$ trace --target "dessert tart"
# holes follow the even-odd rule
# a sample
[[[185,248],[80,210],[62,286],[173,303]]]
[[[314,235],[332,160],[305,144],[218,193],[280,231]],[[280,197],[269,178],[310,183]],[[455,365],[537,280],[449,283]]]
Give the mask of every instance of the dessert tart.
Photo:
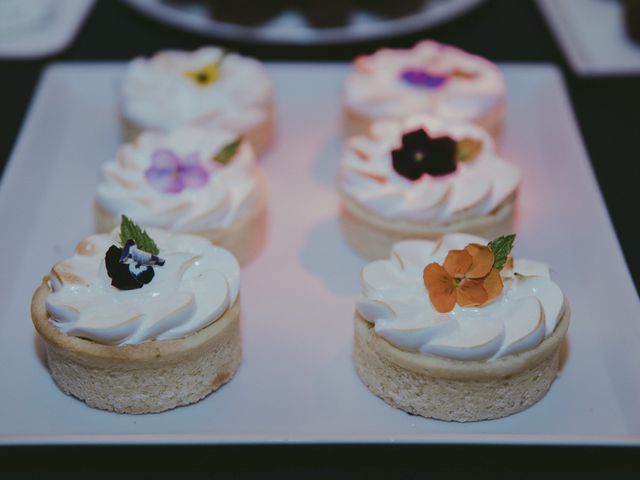
[[[51,375],[63,392],[84,401],[91,407],[115,412],[136,414],[158,412],[198,401],[231,379],[241,362],[239,283],[239,265],[231,254],[199,237],[185,234],[176,235],[160,230],[150,230],[150,236],[125,217],[119,232],[90,236],[79,243],[73,256],[54,265],[34,294],[31,306],[32,321],[46,348],[46,356]]]
[[[347,241],[360,253],[370,259],[387,258],[393,244],[404,239],[436,239],[447,233],[466,232],[490,238],[513,231],[514,206],[521,177],[519,168],[497,156],[491,136],[484,130],[471,123],[445,120],[417,114],[403,121],[380,121],[373,124],[367,134],[352,137],[346,142],[338,179],[338,189],[342,200],[341,223]]]
[[[509,257],[515,235],[500,237],[488,243],[485,239],[467,234],[450,234],[437,241],[403,241],[395,245],[389,259],[372,262],[363,269],[361,276],[363,291],[356,308],[353,357],[358,375],[370,390],[390,405],[413,414],[442,420],[464,422],[499,418],[524,410],[543,398],[558,374],[561,345],[569,324],[569,306],[560,288],[550,279],[549,268],[542,263]]]
[[[444,118],[469,121],[479,124],[494,135],[498,133],[504,116],[506,103],[504,78],[496,65],[490,61],[454,47],[427,40],[419,43],[410,49],[382,49],[372,54],[356,58],[351,71],[346,80],[343,95],[345,130],[347,136],[366,132],[373,121],[384,119],[402,119],[408,115],[424,113]]]
[[[96,232],[106,233],[116,227],[122,213],[134,218],[142,226],[166,229],[178,233],[192,233],[202,236],[227,249],[243,264],[255,256],[263,245],[266,234],[266,181],[256,164],[254,151],[251,145],[233,132],[224,130],[206,130],[195,127],[186,127],[166,133],[145,132],[133,143],[125,144],[119,148],[115,159],[104,164],[102,168],[102,180],[97,188],[95,205],[96,213]]]
[[[124,141],[132,141],[144,130],[166,131],[188,125],[196,125],[209,129],[223,128],[238,132],[250,141],[259,154],[267,148],[273,137],[274,107],[272,82],[265,68],[258,60],[231,53],[217,47],[204,47],[192,52],[172,50],[162,51],[149,58],[137,58],[130,62],[127,68],[122,86],[120,108]]]

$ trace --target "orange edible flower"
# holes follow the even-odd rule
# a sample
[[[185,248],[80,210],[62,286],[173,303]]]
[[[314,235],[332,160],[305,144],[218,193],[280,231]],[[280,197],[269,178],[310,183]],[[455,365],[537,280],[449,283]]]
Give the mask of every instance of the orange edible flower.
[[[448,313],[454,308],[456,303],[463,307],[472,306],[480,306],[496,298],[502,290],[503,284],[500,272],[493,267],[494,255],[490,248],[477,244],[469,244],[462,250],[450,250],[442,266],[434,262],[426,266],[423,272],[423,279],[431,301],[437,311],[441,313]]]

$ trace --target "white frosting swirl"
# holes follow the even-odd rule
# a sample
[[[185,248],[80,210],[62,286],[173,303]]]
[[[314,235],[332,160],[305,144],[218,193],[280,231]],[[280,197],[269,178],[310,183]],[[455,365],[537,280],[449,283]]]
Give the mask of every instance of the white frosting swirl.
[[[263,122],[271,108],[273,93],[272,83],[264,66],[257,60],[230,53],[221,62],[218,80],[208,85],[201,86],[185,75],[185,71],[195,71],[219,60],[223,54],[223,49],[216,47],[204,47],[192,52],[169,50],[160,52],[148,59],[138,58],[131,61],[126,72],[122,88],[122,111],[125,117],[146,129],[167,130],[188,124],[228,128],[244,133]]]
[[[259,198],[258,170],[253,149],[246,141],[242,143],[233,159],[225,167],[212,159],[223,147],[236,139],[237,135],[230,131],[220,130],[207,130],[191,127],[172,131],[167,134],[148,132],[141,134],[135,142],[120,147],[115,160],[107,162],[102,166],[103,179],[97,189],[96,200],[99,206],[119,222],[120,215],[125,214],[143,226],[162,228],[176,232],[195,232],[229,225],[247,213]],[[208,182],[196,188],[186,188],[178,193],[169,193],[154,187],[144,174],[151,167],[153,152],[168,149],[184,158],[196,153],[200,160],[200,165],[209,172]]]
[[[375,333],[403,350],[461,360],[494,360],[511,354],[533,349],[545,338],[552,334],[564,311],[564,294],[550,278],[548,266],[537,262],[515,259],[513,269],[501,271],[504,287],[500,295],[485,306],[463,308],[458,305],[449,313],[443,314],[435,311],[423,281],[423,268],[431,262],[442,263],[450,250],[463,248],[470,243],[488,244],[487,239],[465,234],[451,234],[443,237],[439,242],[423,241],[403,241],[394,245],[390,259],[372,262],[363,269],[361,276],[363,294],[357,303],[357,310],[365,320],[375,325]]]
[[[468,122],[448,121],[422,115],[414,115],[401,123],[393,121],[380,121],[373,124],[368,135],[353,137],[347,142],[340,170],[339,187],[346,196],[369,211],[386,218],[422,222],[449,222],[488,214],[500,206],[515,193],[520,183],[521,175],[519,168],[496,155],[492,139],[482,128]],[[472,160],[458,162],[457,170],[447,175],[435,177],[426,174],[416,181],[412,181],[398,174],[393,168],[391,151],[400,147],[402,134],[424,127],[431,137],[449,136],[457,141],[467,138],[481,142],[482,147],[478,156]]]
[[[150,230],[149,234],[156,241],[165,265],[154,267],[155,275],[151,282],[136,290],[119,290],[112,286],[105,265],[105,254],[111,245],[118,244],[116,231],[108,234],[90,236],[78,245],[74,256],[57,264],[52,268],[49,284],[53,292],[46,297],[46,305],[51,323],[65,334],[90,339],[99,343],[112,345],[137,344],[150,340],[176,339],[196,332],[217,320],[237,300],[239,289],[239,266],[234,257],[225,249],[211,245],[206,239],[190,235],[173,235],[163,230]]]
[[[433,41],[422,41],[410,49],[381,49],[371,55],[358,57],[354,63],[354,68],[346,79],[344,99],[346,105],[349,109],[373,119],[392,118],[401,118],[409,114],[426,113],[441,117],[477,121],[505,102],[505,84],[502,74],[495,64],[483,58],[451,46],[443,45]],[[449,74],[454,71],[464,72],[470,76],[453,76],[440,88],[422,88],[408,83],[401,78],[402,73],[413,69],[425,70],[431,74]]]

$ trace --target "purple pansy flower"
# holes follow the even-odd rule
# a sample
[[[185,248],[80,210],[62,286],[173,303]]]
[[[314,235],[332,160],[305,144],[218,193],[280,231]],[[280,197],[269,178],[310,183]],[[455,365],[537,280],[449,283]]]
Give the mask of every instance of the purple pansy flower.
[[[152,187],[166,193],[179,193],[186,188],[197,188],[201,187],[207,183],[209,175],[208,171],[200,164],[199,158],[197,153],[188,154],[183,160],[170,149],[159,149],[154,151],[151,157],[151,166],[145,172],[145,177]]]
[[[432,89],[440,88],[449,80],[449,76],[445,74],[433,74],[421,69],[409,69],[402,72],[400,76],[403,81],[413,86]]]

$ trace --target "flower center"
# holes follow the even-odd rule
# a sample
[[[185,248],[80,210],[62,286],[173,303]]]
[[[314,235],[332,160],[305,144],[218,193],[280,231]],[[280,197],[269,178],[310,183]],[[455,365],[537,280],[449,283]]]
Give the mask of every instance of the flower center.
[[[425,156],[423,152],[422,151],[418,151],[414,153],[414,158],[416,162],[420,162],[424,160]]]

